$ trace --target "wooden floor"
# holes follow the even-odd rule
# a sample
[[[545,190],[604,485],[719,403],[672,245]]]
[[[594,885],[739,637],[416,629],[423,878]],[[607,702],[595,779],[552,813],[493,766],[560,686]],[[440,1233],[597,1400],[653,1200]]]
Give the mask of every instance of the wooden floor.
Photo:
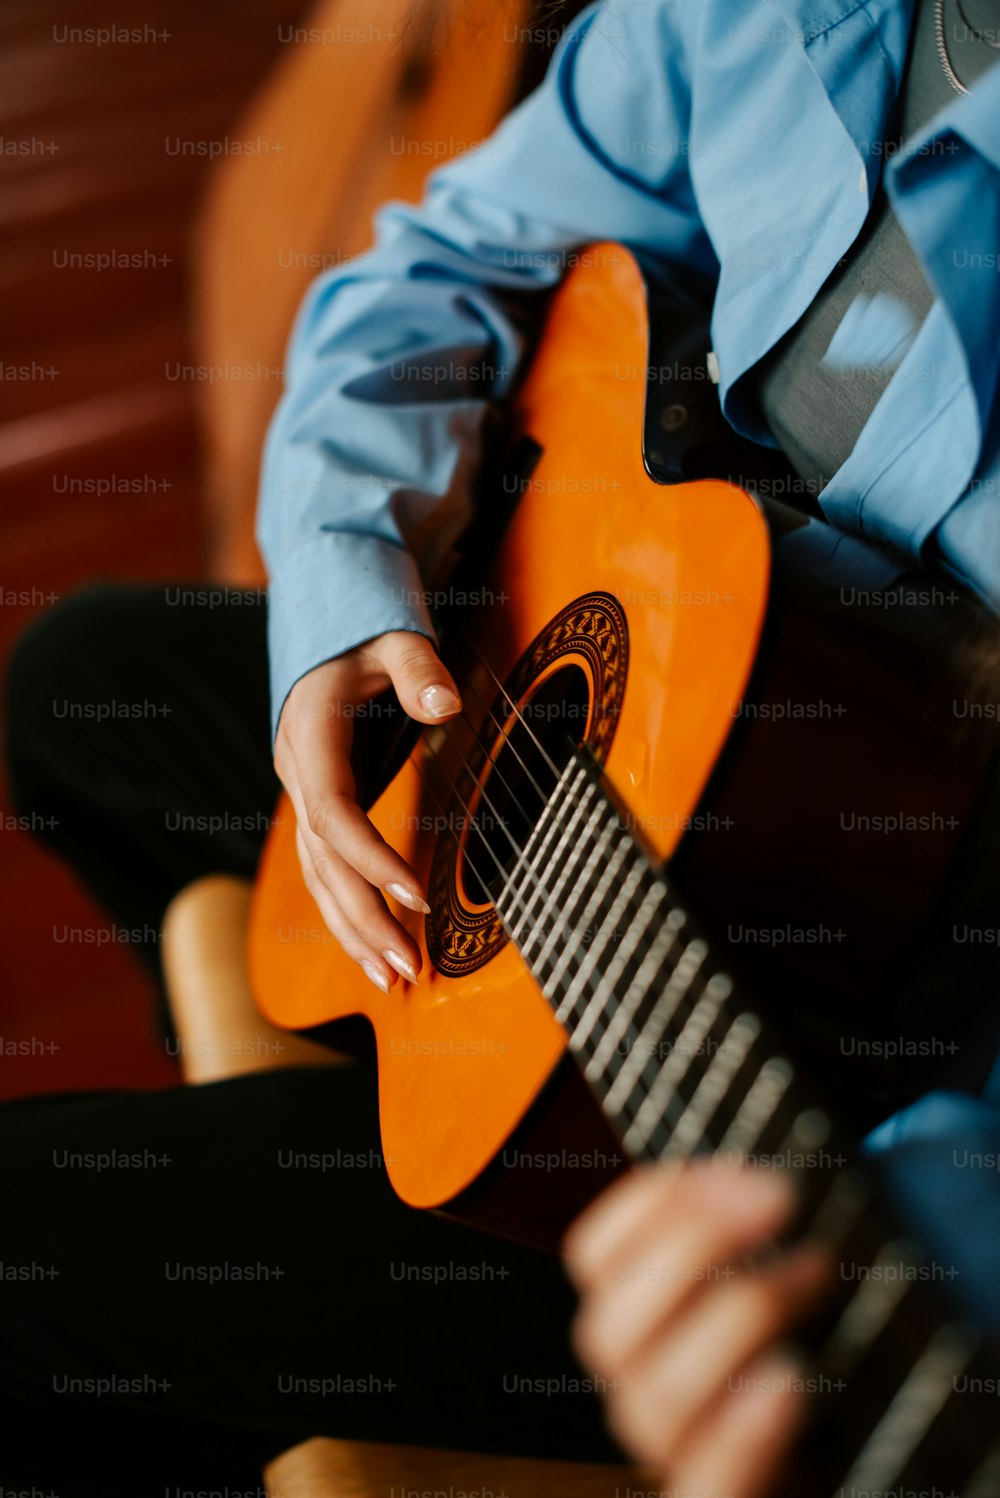
[[[302,13],[301,0],[150,0],[137,10],[123,1],[49,4],[41,0],[9,0],[0,13],[0,609],[0,668],[30,617],[94,577],[139,579],[195,576],[203,567],[193,380],[177,376],[192,361],[188,337],[188,265],[192,221],[213,146],[235,128],[243,106],[281,49],[279,29]],[[112,946],[86,952],[53,939],[53,927],[94,925],[99,918],[65,872],[12,826],[6,800],[0,812],[0,1098],[57,1088],[163,1085],[176,1077],[152,1021],[149,991],[125,950]]]

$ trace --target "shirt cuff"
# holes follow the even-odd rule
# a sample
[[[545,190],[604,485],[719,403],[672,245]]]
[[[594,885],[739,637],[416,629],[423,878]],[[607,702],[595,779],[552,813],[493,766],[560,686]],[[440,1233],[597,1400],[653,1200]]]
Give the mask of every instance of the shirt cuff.
[[[359,645],[389,631],[411,630],[436,640],[419,571],[411,553],[403,547],[368,534],[322,533],[286,557],[270,576],[268,599],[268,633],[270,674],[272,745],[285,701],[294,684],[309,671]]]

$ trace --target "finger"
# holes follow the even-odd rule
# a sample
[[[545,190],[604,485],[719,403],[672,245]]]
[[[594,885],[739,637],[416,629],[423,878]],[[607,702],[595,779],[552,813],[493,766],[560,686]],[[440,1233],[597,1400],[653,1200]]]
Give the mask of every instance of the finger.
[[[695,1297],[732,1280],[738,1273],[732,1262],[741,1253],[771,1238],[781,1225],[790,1196],[788,1183],[772,1171],[717,1169],[711,1164],[691,1170],[668,1186],[668,1211],[655,1196],[646,1200],[646,1217],[633,1219],[632,1230],[617,1253],[603,1261],[603,1273],[594,1280],[575,1327],[574,1342],[582,1360],[601,1374],[624,1364],[651,1336],[663,1334],[669,1320]]]
[[[382,895],[323,843],[304,832],[303,842],[312,859],[314,872],[319,881],[333,896],[341,918],[357,940],[369,950],[378,952],[391,968],[411,982],[416,982],[421,965],[419,946],[387,907]]]
[[[275,744],[276,756],[284,743],[293,751],[304,744],[321,742],[330,744],[349,766],[357,705],[363,699],[357,691],[358,669],[346,658],[329,662],[301,678],[284,703],[279,720]]]
[[[772,1491],[805,1413],[803,1369],[797,1362],[775,1353],[752,1361],[739,1375],[737,1388],[724,1392],[681,1443],[671,1462],[671,1479],[678,1494],[726,1493],[735,1498],[761,1498]]]
[[[294,803],[297,821],[304,830],[325,841],[373,884],[378,885],[411,910],[428,913],[420,881],[407,862],[388,845],[358,806],[351,757],[355,706],[365,698],[358,682],[366,682],[372,693],[387,685],[387,673],[377,661],[360,662],[355,652],[350,659],[331,662],[302,678],[285,704],[275,744],[275,769]],[[350,841],[356,850],[353,861],[348,854]]]
[[[672,1227],[690,1216],[701,1216],[752,1237],[763,1238],[780,1230],[790,1215],[794,1200],[792,1184],[777,1171],[735,1166],[721,1159],[679,1164],[661,1164],[635,1170],[603,1194],[571,1228],[564,1243],[570,1274],[583,1288],[610,1274],[614,1265],[654,1244],[658,1234],[666,1241]]]
[[[397,974],[382,957],[358,938],[342,915],[335,897],[317,876],[311,855],[300,828],[296,829],[296,843],[305,884],[316,903],[326,924],[347,955],[359,965],[373,984],[384,994],[397,982]]]
[[[783,1337],[820,1294],[829,1276],[829,1259],[819,1250],[809,1245],[766,1271],[747,1275],[693,1303],[667,1337],[657,1338],[615,1375],[620,1397],[611,1406],[612,1427],[625,1445],[641,1459],[660,1463],[668,1461],[697,1421],[727,1389],[727,1380],[771,1343]]]
[[[413,632],[398,631],[385,634],[373,643],[373,652],[388,674],[403,710],[412,718],[421,723],[434,724],[455,716],[461,711],[461,697],[453,678],[443,665],[432,643],[424,636]]]
[[[611,1185],[573,1222],[565,1237],[563,1247],[568,1273],[581,1289],[592,1283],[609,1261],[657,1206],[667,1211],[685,1166],[681,1163],[666,1162],[660,1165],[640,1165]]]
[[[369,884],[383,889],[409,908],[425,913],[429,910],[418,877],[402,857],[392,849],[358,805],[354,797],[354,781],[349,765],[326,745],[292,749],[294,768],[284,783],[293,803],[299,825],[307,835],[312,848],[314,840],[325,845],[329,856],[334,854]],[[400,926],[398,941],[408,940]],[[331,870],[337,865],[330,859]]]

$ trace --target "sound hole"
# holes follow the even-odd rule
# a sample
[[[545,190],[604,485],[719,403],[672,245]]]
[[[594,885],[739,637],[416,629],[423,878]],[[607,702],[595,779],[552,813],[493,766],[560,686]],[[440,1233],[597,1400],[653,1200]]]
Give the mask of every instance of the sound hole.
[[[579,665],[568,663],[549,673],[519,705],[519,714],[515,716],[502,697],[493,705],[495,719],[503,723],[503,734],[497,734],[492,756],[479,776],[483,784],[463,844],[462,877],[470,905],[494,904],[521,850],[525,846],[562,769],[585,738],[591,698],[589,676]]]

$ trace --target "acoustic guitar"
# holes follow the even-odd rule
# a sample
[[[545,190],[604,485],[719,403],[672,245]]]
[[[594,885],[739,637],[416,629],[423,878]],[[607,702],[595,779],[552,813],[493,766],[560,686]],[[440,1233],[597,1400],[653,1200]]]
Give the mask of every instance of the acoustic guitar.
[[[262,1012],[283,1026],[311,1030],[361,1014],[375,1033],[384,1157],[395,1190],[415,1207],[450,1205],[491,1170],[552,1088],[567,1051],[629,1160],[650,1160],[711,1151],[784,1163],[801,1181],[801,1227],[831,1240],[846,1266],[843,1295],[813,1331],[819,1369],[809,1492],[950,1491],[974,1498],[1000,1493],[1000,1455],[989,1397],[954,1391],[990,1387],[991,1347],[926,1282],[837,1121],[799,1062],[836,1080],[842,1109],[851,1066],[891,1094],[906,1084],[885,1062],[897,1020],[890,996],[914,970],[994,741],[975,672],[992,631],[971,598],[922,576],[877,589],[834,581],[841,552],[862,580],[871,555],[796,512],[703,472],[748,473],[721,426],[674,460],[671,434],[702,421],[693,404],[705,356],[659,365],[648,280],[629,251],[609,243],[586,250],[550,302],[541,342],[507,416],[466,559],[447,588],[442,648],[464,694],[462,718],[396,746],[397,771],[369,811],[374,825],[427,882],[431,914],[396,913],[422,949],[420,980],[378,995],[329,936],[300,878],[290,805],[282,805],[266,849],[251,919],[250,974]],[[927,1019],[947,1051],[947,1024],[966,1020],[959,1002]],[[921,1057],[919,1002],[907,1008]]]

